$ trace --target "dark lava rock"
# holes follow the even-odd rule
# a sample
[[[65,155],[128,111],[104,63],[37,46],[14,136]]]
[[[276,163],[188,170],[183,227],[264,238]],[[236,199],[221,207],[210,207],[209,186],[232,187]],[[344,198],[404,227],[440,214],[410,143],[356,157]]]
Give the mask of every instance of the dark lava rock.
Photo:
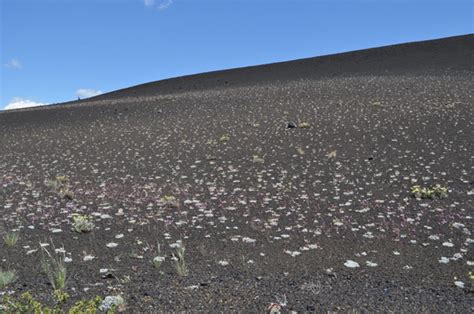
[[[295,123],[291,121],[290,120],[287,124],[287,128],[291,129],[296,128],[297,128],[297,127],[296,123]]]
[[[307,305],[306,308],[306,310],[310,312],[314,312],[316,310],[314,306],[312,305]]]

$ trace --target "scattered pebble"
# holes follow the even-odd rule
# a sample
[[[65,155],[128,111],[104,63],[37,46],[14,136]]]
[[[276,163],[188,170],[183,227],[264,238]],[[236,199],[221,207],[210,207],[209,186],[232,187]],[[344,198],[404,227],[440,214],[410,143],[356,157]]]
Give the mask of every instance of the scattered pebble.
[[[454,283],[456,287],[463,289],[465,288],[465,286],[464,282],[460,281],[455,281]]]
[[[351,260],[347,260],[344,264],[344,266],[348,267],[349,268],[356,268],[361,266],[356,262]]]

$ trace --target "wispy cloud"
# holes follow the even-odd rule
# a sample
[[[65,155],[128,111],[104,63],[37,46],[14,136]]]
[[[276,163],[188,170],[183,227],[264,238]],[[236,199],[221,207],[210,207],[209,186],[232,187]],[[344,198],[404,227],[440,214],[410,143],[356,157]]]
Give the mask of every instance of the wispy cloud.
[[[173,4],[173,0],[163,0],[165,1],[160,1],[162,2],[158,4],[157,8],[160,10],[164,10],[171,6]]]
[[[82,89],[78,89],[76,92],[76,95],[81,98],[87,98],[99,95],[103,93],[102,91],[98,90],[83,88]]]
[[[48,105],[47,103],[43,103],[35,102],[27,99],[19,98],[21,97],[16,97],[11,100],[11,102],[3,109],[5,110],[18,109],[32,107]]]
[[[155,1],[153,0],[144,0],[144,5],[148,7],[150,7],[154,5]]]
[[[144,5],[147,7],[155,7],[159,10],[164,10],[170,7],[174,2],[174,0],[162,0],[158,1],[152,0],[144,0]]]
[[[13,69],[21,69],[23,67],[21,63],[18,59],[13,58],[8,62],[4,64],[5,67]]]

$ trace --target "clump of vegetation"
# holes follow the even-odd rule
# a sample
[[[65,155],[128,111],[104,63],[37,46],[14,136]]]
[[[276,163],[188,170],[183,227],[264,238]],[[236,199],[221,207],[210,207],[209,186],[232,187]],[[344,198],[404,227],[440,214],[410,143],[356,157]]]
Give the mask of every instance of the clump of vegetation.
[[[73,199],[74,195],[70,188],[69,181],[68,177],[63,175],[57,175],[55,178],[50,180],[46,181],[46,185],[52,190],[56,192],[63,198],[65,198],[71,200]]]
[[[166,195],[162,197],[161,196],[160,201],[161,203],[166,206],[177,207],[179,207],[179,202],[176,198],[175,196],[170,195]]]
[[[16,232],[7,232],[3,237],[4,242],[7,246],[11,247],[15,246],[19,238],[19,234]]]
[[[152,261],[154,267],[158,269],[165,260],[165,256],[161,256],[157,255],[159,256],[155,256]]]
[[[185,277],[189,274],[189,270],[185,260],[185,247],[182,243],[176,250],[176,254],[172,253],[173,257],[175,269],[178,275],[181,276]]]
[[[433,199],[434,197],[443,198],[447,197],[448,192],[447,188],[438,184],[430,188],[426,187],[421,187],[420,185],[416,185],[411,188],[411,193],[414,197],[424,199]]]
[[[382,103],[379,101],[375,101],[371,103],[373,105],[371,106],[378,107],[383,107]]]
[[[284,296],[275,296],[277,300],[276,302],[272,302],[267,308],[267,309],[269,312],[270,313],[281,313],[281,310],[282,308],[287,306],[287,300],[286,295],[282,295]]]
[[[226,143],[230,141],[230,135],[228,134],[223,134],[220,138],[219,142],[220,140],[220,142],[225,144]]]
[[[16,272],[12,270],[10,271],[1,271],[0,269],[0,289],[2,289],[14,282],[16,281],[17,277]]]
[[[14,299],[14,297],[7,294],[2,298],[3,310],[7,313],[53,313],[53,309],[49,308],[50,307],[45,306],[38,301],[32,297],[31,293],[25,292],[18,297],[18,299]]]
[[[102,303],[102,299],[99,295],[89,300],[82,300],[75,303],[68,311],[69,314],[79,314],[83,313],[92,314],[96,313],[99,308],[101,303]],[[112,311],[109,311],[109,313],[114,313],[113,309]]]
[[[326,155],[328,159],[333,159],[337,157],[337,150],[333,150]]]
[[[217,141],[214,139],[209,139],[206,143],[206,144],[211,146],[215,146],[217,145]]]
[[[310,126],[309,122],[300,122],[298,126],[300,128],[309,128]]]
[[[255,163],[264,163],[264,159],[259,157],[258,155],[253,155],[252,161]]]
[[[72,225],[73,230],[78,233],[86,233],[92,231],[94,227],[94,224],[92,220],[92,217],[87,215],[73,214],[73,218]]]
[[[103,312],[112,313],[114,313],[116,310],[123,311],[125,307],[125,302],[122,296],[118,295],[116,296],[107,296],[101,303],[101,304],[98,309]]]
[[[70,297],[70,295],[62,290],[58,289],[59,290],[54,290],[54,297],[57,303],[60,304],[65,303]]]
[[[54,297],[56,301],[56,305],[53,308],[48,306],[35,299],[30,292],[26,292],[17,297],[5,294],[1,300],[0,298],[0,312],[4,310],[4,313],[34,313],[57,314],[61,313],[78,314],[93,314],[97,313],[102,302],[102,297],[97,296],[89,300],[82,300],[75,303],[71,308],[67,309],[61,308],[69,296],[67,293],[62,292],[59,294],[55,292]],[[107,313],[114,313],[114,309],[110,309]]]
[[[162,256],[161,254],[161,250],[159,242],[157,245],[157,249],[158,255],[153,258],[152,262],[154,267],[158,269],[165,260],[165,256]]]
[[[53,256],[45,247],[41,247],[41,266],[43,271],[48,278],[48,279],[55,290],[61,289],[65,288],[67,280],[67,270],[65,262],[65,257],[64,253],[58,253],[57,256]]]

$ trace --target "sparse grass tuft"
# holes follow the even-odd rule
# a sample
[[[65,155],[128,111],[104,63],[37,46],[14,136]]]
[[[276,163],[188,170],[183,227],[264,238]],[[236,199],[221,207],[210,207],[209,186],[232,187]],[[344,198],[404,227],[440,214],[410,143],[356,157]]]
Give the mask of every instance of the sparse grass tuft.
[[[63,175],[57,175],[54,179],[48,180],[45,183],[47,187],[59,194],[61,198],[66,198],[64,199],[72,200],[74,196],[74,193],[70,190],[69,179],[67,176]]]
[[[0,271],[0,289],[2,289],[9,285],[10,284],[16,281],[17,277],[16,272],[14,271]]]
[[[9,247],[11,247],[15,246],[18,241],[19,237],[19,234],[16,232],[9,232],[3,236],[4,243]]]
[[[155,256],[152,261],[154,267],[158,269],[165,260],[165,256]]]
[[[159,242],[157,245],[157,251],[158,255],[153,258],[152,262],[154,267],[158,269],[165,260],[165,256],[162,256],[161,253],[161,248]]]
[[[45,247],[41,247],[41,266],[44,273],[45,273],[54,289],[54,290],[63,289],[65,288],[67,280],[67,270],[66,265],[64,260],[65,256],[64,253],[58,253],[57,256],[52,255]]]
[[[176,250],[176,256],[173,252],[173,257],[175,265],[174,264],[177,274],[184,277],[188,275],[189,274],[189,270],[187,265],[185,261],[185,247],[182,243]]]

